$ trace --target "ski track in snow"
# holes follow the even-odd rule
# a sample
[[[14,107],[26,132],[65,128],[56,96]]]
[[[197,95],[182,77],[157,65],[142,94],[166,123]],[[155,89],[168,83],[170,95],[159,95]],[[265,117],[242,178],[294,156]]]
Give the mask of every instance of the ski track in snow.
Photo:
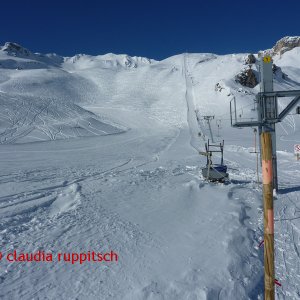
[[[40,247],[54,252],[61,251],[60,246],[76,249],[76,243],[80,242],[71,237],[80,225],[80,235],[83,234],[90,244],[95,243],[94,236],[97,231],[91,229],[91,224],[89,225],[92,242],[85,234],[86,228],[82,230],[82,222],[91,218],[95,218],[96,211],[106,211],[103,217],[111,219],[111,212],[105,210],[111,206],[112,198],[116,202],[114,217],[131,208],[122,199],[127,201],[127,194],[138,193],[142,190],[150,192],[154,189],[159,191],[165,186],[169,186],[171,178],[182,181],[182,176],[187,183],[186,188],[194,193],[198,194],[198,188],[194,186],[194,178],[198,178],[199,167],[174,166],[174,162],[167,162],[167,167],[154,167],[159,165],[180,140],[180,131],[164,147],[155,159],[148,162],[148,170],[140,169],[146,167],[145,162],[128,167],[135,162],[130,160],[101,172],[89,171],[84,175],[79,173],[74,179],[73,170],[46,170],[38,172],[21,173],[10,178],[5,175],[2,179],[6,185],[17,178],[19,183],[32,182],[38,186],[42,183],[45,187],[12,195],[2,196],[0,200],[3,205],[0,209],[1,214],[4,208],[8,222],[2,224],[2,249],[9,245],[14,248],[32,250]],[[140,284],[140,288],[134,288],[135,292],[127,297],[134,299],[148,299],[157,293],[163,297],[178,299],[182,299],[198,295],[212,297],[226,297],[235,293],[237,288],[243,284],[235,277],[238,273],[229,269],[229,275],[238,282],[226,289],[220,285],[200,291],[193,288],[198,280],[202,281],[201,265],[199,270],[189,270],[180,280],[181,290],[160,281],[154,281],[143,287],[143,280]],[[10,284],[11,280],[20,280],[17,276],[21,270],[31,278],[39,278],[39,290],[34,294],[23,294],[23,286],[15,286],[8,295],[17,295],[21,297],[32,297],[43,294],[46,289],[55,293],[48,284],[48,280],[44,275],[46,266],[42,267],[41,273],[25,269],[19,264],[6,265],[1,277],[5,289],[12,288]],[[150,243],[155,250],[160,251],[164,250],[162,236],[153,233],[146,233],[139,225],[136,229],[138,236],[148,235],[143,241],[141,247],[146,247]],[[243,201],[242,194],[247,185],[242,184],[233,188],[229,186],[221,193],[227,191],[228,199]],[[101,292],[105,298],[121,297],[120,294],[127,298],[125,290],[114,289],[109,285]],[[107,194],[117,194],[113,198],[103,196],[106,200],[100,206],[93,200],[93,208],[86,204],[87,199],[94,199],[96,195]],[[142,258],[137,254],[139,258],[135,258],[137,268],[145,268],[151,262],[147,262],[147,257]],[[117,279],[133,286],[137,283],[122,272]],[[114,246],[123,254],[133,249],[125,244],[119,245],[120,239]],[[62,266],[52,265],[48,272],[61,276]],[[223,241],[237,252],[235,239],[240,239],[240,231],[231,241]],[[246,211],[242,209],[239,214],[240,226],[245,226],[244,222],[247,218]],[[48,181],[59,181],[57,174],[61,174],[61,183],[50,187]],[[133,218],[125,213],[125,219],[129,218],[129,227],[136,223]],[[71,297],[76,293],[80,294],[80,283],[76,289],[66,297]],[[102,278],[93,267],[88,273],[93,279],[96,273]],[[74,271],[69,270],[68,280],[74,281]],[[30,248],[26,242],[27,239],[36,241]],[[114,243],[114,240],[100,239],[105,244]],[[99,292],[99,287],[95,288],[92,284],[85,288],[91,290],[95,289]],[[261,263],[259,259],[253,258],[257,266]],[[120,188],[124,192],[122,197],[118,196]],[[108,282],[110,277],[103,276],[103,281]],[[214,188],[205,184],[201,189]],[[69,240],[71,244],[64,245],[63,240]],[[32,283],[26,281],[27,291]],[[132,275],[139,269],[128,272]],[[77,281],[86,281],[81,276]],[[89,217],[90,209],[95,210]],[[112,225],[106,224],[108,231]],[[55,285],[55,290],[63,287]],[[44,240],[45,232],[49,238]],[[151,210],[142,210],[148,214]],[[137,224],[142,224],[139,218]],[[167,255],[166,249],[162,254]],[[209,223],[214,219],[208,219]],[[108,266],[108,270],[114,267]],[[63,289],[60,293],[66,293]],[[65,177],[70,179],[64,181]],[[211,241],[207,240],[209,246]],[[232,228],[229,229],[232,234]],[[191,275],[193,279],[191,284]]]

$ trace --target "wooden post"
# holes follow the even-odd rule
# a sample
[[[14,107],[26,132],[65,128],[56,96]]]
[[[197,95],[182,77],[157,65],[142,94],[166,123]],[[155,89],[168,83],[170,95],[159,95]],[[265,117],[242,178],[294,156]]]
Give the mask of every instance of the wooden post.
[[[265,300],[275,300],[275,278],[274,255],[274,218],[273,201],[272,170],[272,142],[271,133],[267,132],[263,132],[261,135],[262,157],[262,164],[263,186],[264,217],[264,270]]]

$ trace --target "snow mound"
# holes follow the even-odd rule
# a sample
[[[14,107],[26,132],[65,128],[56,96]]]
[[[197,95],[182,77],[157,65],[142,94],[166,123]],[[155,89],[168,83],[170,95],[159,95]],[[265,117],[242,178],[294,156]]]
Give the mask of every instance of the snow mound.
[[[52,217],[59,214],[64,213],[68,211],[76,209],[80,204],[81,202],[81,197],[80,195],[81,187],[79,184],[75,183],[70,185],[63,190],[59,192],[55,200],[51,205],[49,208],[50,210],[49,215]]]
[[[89,111],[75,104],[69,103],[64,103],[54,98],[25,96],[17,95],[12,96],[5,93],[0,93],[0,104],[3,112],[0,116],[0,144],[22,143],[73,138],[91,136],[114,134],[124,132],[126,128],[116,124],[109,120],[96,115]]]
[[[130,69],[150,65],[157,62],[155,60],[143,57],[139,57],[135,56],[132,57],[128,55],[118,55],[111,53],[103,55],[93,56],[83,54],[79,54],[72,57],[65,58],[63,65],[65,69],[70,70],[74,69],[78,70],[82,70],[90,68],[94,68],[115,69],[121,68]]]

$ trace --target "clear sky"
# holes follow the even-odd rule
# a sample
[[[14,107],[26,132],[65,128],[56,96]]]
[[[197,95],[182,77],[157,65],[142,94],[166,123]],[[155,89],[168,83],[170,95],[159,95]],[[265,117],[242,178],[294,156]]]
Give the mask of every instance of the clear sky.
[[[219,54],[247,52],[256,52],[262,49],[271,48],[277,40],[286,35],[294,36],[300,34],[299,18],[300,14],[300,0],[252,0],[247,1],[239,0],[198,0],[174,1],[166,0],[153,0],[149,1],[139,0],[108,0],[104,1],[80,0],[66,1],[6,0],[1,3],[0,8],[1,14],[0,45],[9,40],[20,44],[34,52],[48,53],[53,52],[65,56],[72,56],[79,53],[95,55],[109,52],[141,56],[157,59],[161,59],[184,52],[211,52]]]

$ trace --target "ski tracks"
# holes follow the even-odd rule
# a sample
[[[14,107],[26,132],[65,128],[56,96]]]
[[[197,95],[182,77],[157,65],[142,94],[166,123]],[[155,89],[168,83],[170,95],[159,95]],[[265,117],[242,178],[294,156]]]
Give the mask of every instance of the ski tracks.
[[[300,295],[300,266],[299,262],[300,258],[300,212],[294,201],[292,199],[292,194],[297,193],[295,192],[289,194],[279,195],[277,196],[278,198],[275,202],[277,212],[275,216],[275,245],[276,277],[282,284],[282,288],[277,288],[277,293],[278,299],[299,299]]]
[[[192,78],[189,70],[188,69],[187,54],[184,54],[183,59],[183,72],[186,84],[186,96],[185,94],[187,105],[187,122],[189,126],[191,138],[190,145],[197,151],[199,151],[200,146],[199,145],[200,136],[204,137],[203,132],[203,130],[198,122],[198,118],[196,112],[194,100],[194,95],[192,82]]]
[[[145,269],[140,265],[144,260],[140,256],[143,252],[138,253],[140,247],[155,247],[147,233],[143,233],[137,226],[123,220],[116,214],[104,209],[99,201],[101,197],[101,186],[117,176],[121,172],[135,170],[141,163],[135,164],[132,158],[105,170],[83,170],[79,173],[72,169],[56,170],[47,170],[18,174],[19,183],[25,182],[29,183],[37,178],[32,173],[37,173],[44,187],[26,192],[19,192],[12,195],[2,196],[0,209],[1,221],[0,226],[1,238],[0,243],[3,256],[13,249],[28,252],[33,252],[39,249],[56,253],[60,251],[70,252],[91,251],[112,250],[124,256],[120,266],[116,265],[99,267],[95,265],[70,266],[63,264],[39,264],[39,268],[33,268],[33,265],[1,262],[0,280],[1,288],[0,296],[22,299],[36,297],[47,294],[48,297],[55,296],[58,292],[68,298],[82,297],[87,290],[92,294],[96,289],[105,299],[119,297],[125,292],[114,286],[114,278],[117,274],[122,286],[134,285],[138,276],[138,269]],[[125,272],[131,264],[135,267],[129,277]],[[7,183],[16,178],[2,177]],[[70,283],[74,284],[71,289],[65,287]],[[78,277],[77,271],[85,269]],[[49,282],[49,276],[54,278]],[[24,184],[19,189],[24,189]],[[68,177],[68,181],[62,179]],[[134,165],[128,167],[130,163]]]

